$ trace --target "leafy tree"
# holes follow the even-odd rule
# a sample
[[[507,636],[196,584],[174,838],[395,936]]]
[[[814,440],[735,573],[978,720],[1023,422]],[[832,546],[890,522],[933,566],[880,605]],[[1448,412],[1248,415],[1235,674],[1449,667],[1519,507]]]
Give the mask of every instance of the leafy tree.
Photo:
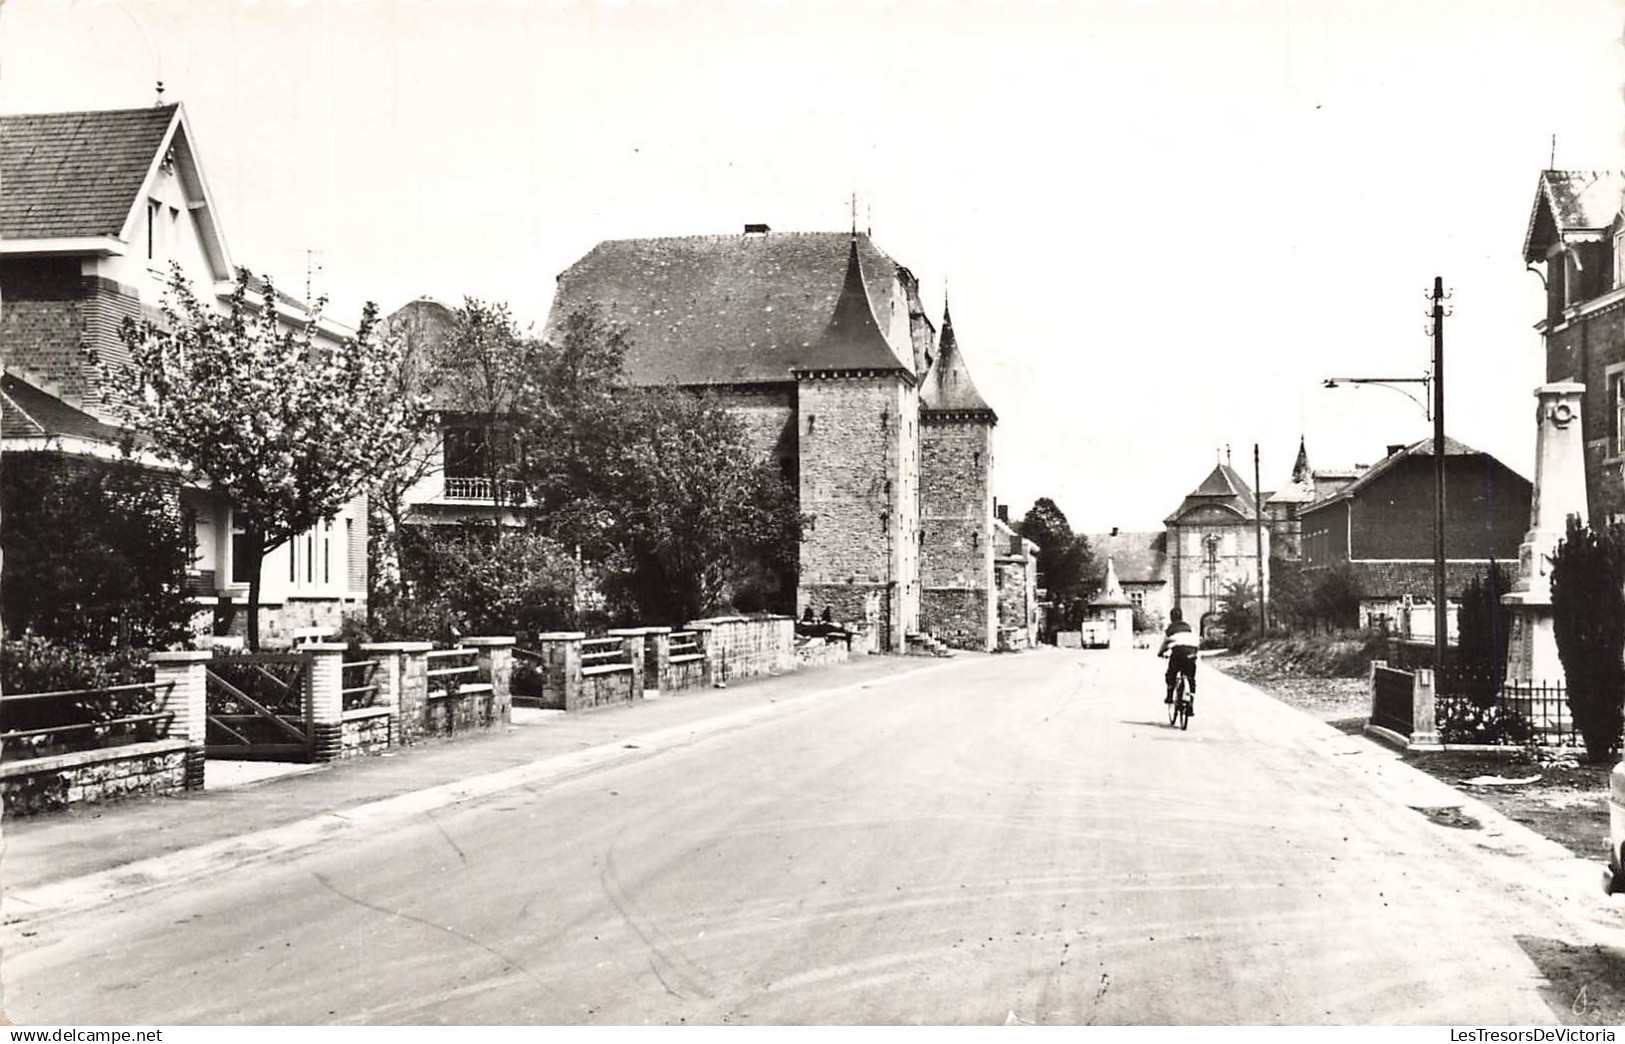
[[[186,568],[192,556],[192,535],[183,524],[174,481],[130,462],[63,457],[54,453],[7,453],[0,465],[0,508],[5,514],[3,622],[8,635],[32,634],[56,643],[70,643],[93,655],[123,648],[164,648],[190,639],[193,608],[186,591]]]
[[[1047,591],[1047,599],[1056,607],[1050,622],[1058,631],[1079,626],[1085,604],[1100,589],[1102,567],[1096,561],[1086,536],[1073,533],[1064,513],[1052,499],[1045,497],[1037,499],[1016,528],[1021,536],[1034,542],[1039,548],[1037,567],[1041,586]]]
[[[1603,762],[1619,751],[1622,725],[1622,701],[1625,697],[1625,528],[1617,523],[1595,528],[1584,525],[1571,515],[1565,536],[1552,558],[1551,585],[1555,638],[1566,677],[1568,702],[1591,762]]]
[[[525,417],[525,480],[549,534],[570,546],[580,547],[589,558],[601,558],[611,550],[614,522],[606,502],[622,498],[614,468],[622,465],[620,439],[633,424],[620,391],[623,362],[630,343],[624,329],[610,322],[596,305],[567,312],[549,339],[539,345],[520,411]]]
[[[265,555],[329,517],[365,490],[373,460],[395,459],[415,436],[407,417],[413,405],[390,397],[401,350],[397,341],[375,337],[377,310],[369,302],[356,335],[339,341],[318,340],[321,300],[301,323],[285,323],[277,316],[275,286],[241,269],[224,312],[199,301],[177,266],[172,273],[160,323],[127,320],[121,332],[142,386],[133,403],[134,420],[159,450],[232,501],[241,524],[250,576],[248,642],[257,649],[262,564]]]
[[[614,523],[616,549],[610,560],[609,591],[646,620],[683,621],[723,607],[729,588],[757,562],[787,572],[793,571],[802,527],[794,492],[774,467],[755,458],[742,423],[712,398],[670,388],[623,393],[616,406],[622,414],[621,441],[612,455],[602,502]]]

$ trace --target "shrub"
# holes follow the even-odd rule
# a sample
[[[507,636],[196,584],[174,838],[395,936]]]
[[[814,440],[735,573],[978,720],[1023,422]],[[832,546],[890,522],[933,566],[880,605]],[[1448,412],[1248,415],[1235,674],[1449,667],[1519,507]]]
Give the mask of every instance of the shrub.
[[[1481,578],[1476,576],[1464,589],[1459,612],[1459,634],[1456,663],[1462,677],[1467,680],[1469,695],[1483,707],[1494,699],[1505,672],[1511,612],[1499,599],[1511,588],[1510,570],[1492,564]]]
[[[1240,578],[1228,582],[1221,597],[1218,621],[1232,648],[1246,648],[1257,629],[1257,607],[1256,590],[1251,580]]]
[[[4,552],[3,621],[8,634],[31,633],[62,645],[104,651],[120,647],[169,647],[189,640],[193,608],[184,586],[193,537],[183,524],[177,491],[171,481],[126,461],[67,458],[57,453],[5,453],[0,472],[0,514],[6,521],[0,539]]]
[[[1442,699],[1437,703],[1436,720],[1441,742],[1449,744],[1487,744],[1520,746],[1533,742],[1534,732],[1529,720],[1514,708],[1493,703],[1486,705],[1474,699]]]
[[[1625,695],[1625,545],[1625,528],[1616,523],[1598,528],[1582,525],[1571,515],[1564,540],[1560,542],[1552,560],[1551,583],[1555,638],[1566,676],[1568,702],[1591,762],[1604,762],[1619,751],[1622,720],[1622,699]]]
[[[444,641],[460,634],[508,634],[576,628],[582,615],[577,611],[579,569],[574,557],[561,545],[531,529],[472,523],[454,527],[413,527],[403,534],[405,584],[382,585],[370,610],[369,632],[376,638],[418,638]]]
[[[35,634],[0,642],[0,691],[11,694],[90,690],[149,681],[152,676],[144,653],[127,648],[109,653],[69,644],[55,643]],[[73,698],[5,703],[0,730],[11,732],[105,722],[116,718],[152,712],[154,700],[148,690],[118,693],[92,692]],[[97,746],[108,741],[102,728],[7,740],[0,756],[33,756]],[[137,727],[127,738],[140,739],[157,738],[152,723]]]

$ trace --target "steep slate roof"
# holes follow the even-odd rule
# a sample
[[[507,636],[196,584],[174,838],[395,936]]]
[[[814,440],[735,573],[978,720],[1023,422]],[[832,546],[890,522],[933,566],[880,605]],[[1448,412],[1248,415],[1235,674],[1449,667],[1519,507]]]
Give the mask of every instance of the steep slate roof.
[[[632,342],[625,361],[625,372],[633,384],[708,384],[789,382],[792,369],[825,365],[818,353],[846,283],[853,236],[848,233],[772,233],[762,235],[712,236],[603,241],[559,276],[548,331],[570,310],[594,302],[603,308],[606,318],[625,327]],[[898,281],[899,265],[859,232],[855,244],[872,316],[889,317],[892,305],[907,306]],[[896,360],[913,357],[912,345],[888,349]]]
[[[1316,499],[1314,475],[1309,463],[1304,439],[1300,435],[1300,445],[1291,475],[1290,483],[1278,492],[1264,494],[1265,503],[1310,503]]]
[[[920,397],[923,411],[927,413],[955,413],[984,415],[990,422],[997,423],[996,414],[976,389],[957,343],[948,309],[945,302],[942,332],[940,337],[938,355],[921,388]]]
[[[1118,576],[1123,583],[1165,583],[1168,578],[1166,570],[1166,531],[1160,530],[1152,532],[1123,532],[1086,535],[1097,563],[1108,559],[1115,565]]]
[[[1170,524],[1177,524],[1182,517],[1194,509],[1205,506],[1218,506],[1227,508],[1239,514],[1243,520],[1251,521],[1257,517],[1256,506],[1251,489],[1238,472],[1228,464],[1216,464],[1214,468],[1196,489],[1186,496],[1177,510],[1164,521]]]
[[[75,438],[117,445],[126,434],[122,429],[104,422],[13,375],[7,374],[0,378],[0,436],[7,438]]]
[[[1592,239],[1610,227],[1620,212],[1622,200],[1625,196],[1625,171],[1569,171],[1547,170],[1542,172],[1526,233],[1524,255],[1526,263],[1544,260],[1547,250],[1559,237],[1575,238],[1574,233],[1592,233]]]
[[[1391,453],[1367,469],[1351,482],[1305,509],[1309,511],[1317,510],[1327,505],[1351,498],[1408,458],[1433,457],[1433,439],[1429,437]],[[1484,455],[1479,451],[1447,436],[1445,440],[1445,456],[1461,456]]]
[[[845,279],[832,316],[810,355],[792,367],[794,372],[815,372],[881,370],[900,371],[908,375],[912,384],[913,372],[895,354],[877,324],[865,284],[856,238],[852,238],[849,248]]]
[[[138,109],[0,116],[0,238],[27,239],[119,236],[179,106],[175,104]]]
[[[1125,597],[1112,560],[1108,556],[1102,591],[1089,601],[1089,606],[1103,608],[1119,608],[1132,607],[1133,603]]]

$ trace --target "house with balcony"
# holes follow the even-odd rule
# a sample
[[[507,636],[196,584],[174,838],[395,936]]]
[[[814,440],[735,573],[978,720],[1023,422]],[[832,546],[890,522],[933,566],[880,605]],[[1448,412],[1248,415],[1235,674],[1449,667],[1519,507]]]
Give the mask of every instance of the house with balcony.
[[[428,391],[437,423],[419,447],[415,465],[401,499],[407,510],[403,521],[413,524],[451,524],[469,521],[499,521],[509,525],[522,524],[526,516],[524,484],[514,477],[522,461],[523,445],[515,419],[475,409],[452,388],[438,383]],[[428,359],[453,333],[457,315],[451,307],[427,295],[404,304],[385,320],[386,333],[403,339],[409,361]]]
[[[212,489],[183,481],[178,466],[145,449],[128,424],[129,399],[137,387],[119,331],[125,319],[157,318],[173,265],[178,265],[202,299],[230,297],[236,274],[186,113],[179,103],[135,109],[0,116],[0,335],[6,368],[0,383],[0,444],[5,465],[38,453],[69,463],[74,456],[121,460],[173,482],[180,511],[197,538],[188,580],[200,611],[200,625],[224,633],[242,629],[248,586],[240,518],[233,506]],[[262,568],[262,640],[274,642],[306,627],[336,627],[345,614],[365,610],[367,513],[360,499],[335,516],[270,553]],[[258,302],[294,324],[309,321],[303,303],[281,294]],[[338,342],[354,332],[324,317],[315,333],[318,341]]]

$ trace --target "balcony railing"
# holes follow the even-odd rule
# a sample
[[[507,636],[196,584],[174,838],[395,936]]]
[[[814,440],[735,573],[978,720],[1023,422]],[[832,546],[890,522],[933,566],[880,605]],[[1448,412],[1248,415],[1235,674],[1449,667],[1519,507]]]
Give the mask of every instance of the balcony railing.
[[[523,498],[523,483],[512,480],[496,480],[480,477],[462,477],[446,476],[444,482],[444,497],[448,500],[496,502],[496,491],[501,490],[503,503],[517,503]]]

